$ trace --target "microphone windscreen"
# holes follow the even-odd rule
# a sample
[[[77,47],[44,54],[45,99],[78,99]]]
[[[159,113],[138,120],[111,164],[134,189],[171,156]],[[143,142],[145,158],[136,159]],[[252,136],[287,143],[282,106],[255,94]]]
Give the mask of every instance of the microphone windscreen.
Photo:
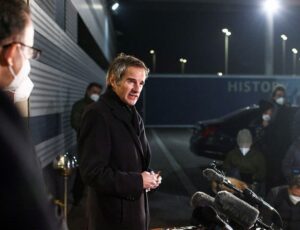
[[[214,201],[215,199],[209,195],[203,192],[195,192],[191,198],[190,203],[190,204],[193,208],[209,206],[214,206]]]
[[[229,219],[235,222],[241,226],[246,229],[251,229],[249,228],[253,227],[257,220],[259,215],[259,211],[244,201],[233,195],[233,194],[226,191],[222,191],[218,192],[215,198],[215,204],[222,213],[226,215]]]
[[[222,183],[224,180],[224,176],[218,173],[215,170],[208,168],[204,170],[203,171],[203,176],[207,178],[210,181],[214,181],[218,183]]]

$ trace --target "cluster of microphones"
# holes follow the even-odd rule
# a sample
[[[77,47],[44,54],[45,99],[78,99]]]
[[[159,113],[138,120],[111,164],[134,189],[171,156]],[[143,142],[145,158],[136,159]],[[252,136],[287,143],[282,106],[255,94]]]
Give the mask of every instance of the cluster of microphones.
[[[221,184],[229,188],[233,193],[226,191],[220,191],[213,197],[203,192],[196,192],[191,198],[191,205],[194,209],[193,214],[193,219],[207,229],[222,229],[226,230],[247,229],[282,229],[282,223],[281,218],[277,211],[265,201],[248,188],[241,190],[235,187],[224,175],[221,171],[212,168],[203,169],[203,175],[210,181],[214,181],[219,184]],[[273,225],[275,224],[268,225],[262,221],[260,213],[262,209],[275,213],[279,220],[279,225]]]

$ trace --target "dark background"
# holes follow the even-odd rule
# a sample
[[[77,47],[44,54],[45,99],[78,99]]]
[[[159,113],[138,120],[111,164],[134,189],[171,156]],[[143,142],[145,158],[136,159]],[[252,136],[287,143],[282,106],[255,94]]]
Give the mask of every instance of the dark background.
[[[205,74],[215,74],[219,72],[224,72],[224,34],[220,31],[226,26],[232,33],[229,39],[229,74],[264,74],[265,42],[266,14],[256,0],[241,1],[222,1],[180,0],[176,1],[168,0],[153,1],[149,0],[120,0],[120,6],[117,12],[112,14],[114,24],[117,34],[117,51],[134,55],[144,60],[150,68],[152,64],[149,49],[155,49],[157,59],[156,72],[163,73],[180,73],[179,57],[188,59],[185,70],[186,73]],[[281,10],[274,17],[274,74],[282,74],[282,48],[280,35],[284,32],[288,37],[286,66],[287,74],[292,74],[292,48],[300,49],[300,2],[283,1]],[[300,66],[300,60],[297,65]]]

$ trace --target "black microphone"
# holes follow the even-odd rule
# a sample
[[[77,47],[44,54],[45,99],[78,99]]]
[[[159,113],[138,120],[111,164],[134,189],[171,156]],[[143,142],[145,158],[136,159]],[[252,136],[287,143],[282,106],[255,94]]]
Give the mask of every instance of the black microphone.
[[[243,191],[243,194],[248,201],[252,204],[255,204],[266,207],[267,208],[272,211],[276,210],[269,204],[256,194],[250,189],[249,188],[245,188]]]
[[[194,208],[201,207],[210,206],[214,207],[214,201],[215,199],[209,195],[203,192],[196,192],[196,194],[195,192],[191,198],[190,203],[190,205]]]
[[[233,230],[233,228],[228,224],[219,216],[217,212],[214,208],[210,206],[206,206],[202,207],[198,206],[200,207],[195,208],[193,212],[192,216],[195,221],[195,225],[202,225],[207,228],[210,229],[216,229],[217,226],[227,230]]]
[[[223,175],[217,172],[213,169],[208,168],[204,170],[203,171],[203,176],[204,176],[210,181],[215,181],[217,183],[224,184],[224,185],[238,193],[242,193],[242,191],[237,188]]]
[[[231,220],[235,222],[245,229],[249,229],[254,226],[257,221],[258,221],[259,211],[255,208],[244,201],[233,195],[233,194],[226,191],[221,191],[219,192],[218,192],[215,198],[215,204],[221,212],[225,214]]]
[[[231,226],[226,223],[219,215],[222,214],[216,210],[215,199],[209,195],[203,192],[195,192],[191,198],[190,203],[193,208],[195,208],[193,212],[193,218],[196,222],[197,225],[201,224],[210,229],[214,229],[214,227],[219,226],[228,230],[233,230]]]

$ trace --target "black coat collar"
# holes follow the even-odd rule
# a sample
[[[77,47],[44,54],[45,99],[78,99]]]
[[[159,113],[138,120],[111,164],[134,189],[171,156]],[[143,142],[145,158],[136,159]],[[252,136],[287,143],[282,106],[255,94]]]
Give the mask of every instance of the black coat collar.
[[[141,133],[141,129],[139,126],[139,121],[138,121],[136,108],[134,106],[130,106],[130,107],[123,102],[121,100],[117,95],[112,89],[110,86],[106,89],[106,92],[101,96],[100,100],[108,106],[111,110],[113,115],[118,119],[124,122],[125,124],[128,128],[133,139],[135,143],[142,155],[144,155],[143,149],[139,138]],[[138,123],[138,127],[134,127],[132,121],[134,117],[135,115]]]

